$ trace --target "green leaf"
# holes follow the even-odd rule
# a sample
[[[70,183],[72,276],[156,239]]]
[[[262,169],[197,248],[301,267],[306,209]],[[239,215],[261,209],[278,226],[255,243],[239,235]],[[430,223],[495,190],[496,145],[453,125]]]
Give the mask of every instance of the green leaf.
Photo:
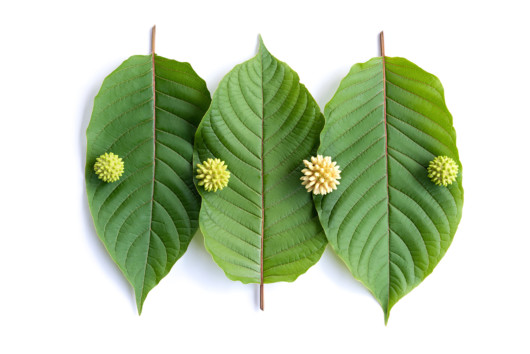
[[[299,77],[289,66],[273,57],[261,42],[257,56],[237,66],[224,77],[214,95],[211,106],[198,128],[195,142],[194,163],[199,163],[209,158],[218,158],[225,161],[231,174],[228,187],[216,192],[206,192],[203,187],[197,186],[203,198],[200,216],[200,227],[205,239],[206,248],[230,279],[248,283],[268,283],[280,281],[293,281],[319,260],[327,243],[310,195],[301,185],[300,179],[304,160],[316,152],[323,123],[323,118],[318,106],[305,87],[299,83]]]
[[[461,169],[451,115],[446,107],[442,85],[437,78],[403,58],[378,57],[362,64],[354,65],[325,109],[326,124],[322,132],[319,154],[330,156],[342,167],[341,183],[337,190],[325,196],[315,197],[315,204],[330,244],[347,265],[354,276],[368,288],[381,304],[387,321],[392,306],[430,274],[449,248],[461,217],[463,202],[462,175],[460,171],[456,182],[447,187],[435,185],[427,176],[428,163],[437,155],[445,155],[454,159]]]
[[[139,314],[148,293],[169,271],[186,250],[191,239],[197,229],[200,199],[193,184],[193,142],[196,129],[211,100],[204,81],[196,74],[188,63],[178,62],[154,55],[132,56],[106,78],[95,100],[92,117],[87,132],[86,185],[90,209],[98,235],[113,259],[134,288]],[[117,182],[106,183],[98,179],[94,171],[95,158],[106,152],[112,152],[124,159],[125,172]]]

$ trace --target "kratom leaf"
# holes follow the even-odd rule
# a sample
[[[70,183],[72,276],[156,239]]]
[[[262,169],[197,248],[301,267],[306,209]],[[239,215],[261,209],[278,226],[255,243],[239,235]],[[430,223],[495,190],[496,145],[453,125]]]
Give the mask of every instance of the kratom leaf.
[[[210,158],[218,158],[226,162],[230,175],[228,186],[218,192],[206,192],[203,187],[197,186],[203,198],[200,216],[200,227],[205,239],[206,248],[230,279],[248,283],[268,283],[280,281],[293,281],[319,260],[327,243],[310,195],[301,185],[300,178],[304,160],[316,152],[320,132],[324,122],[318,106],[305,87],[299,83],[299,77],[289,66],[273,57],[261,42],[257,56],[237,66],[224,77],[213,97],[212,105],[198,128],[195,142],[194,161],[195,165]]]
[[[428,276],[446,252],[452,240],[461,217],[463,202],[462,173],[458,176],[457,181],[448,187],[437,186],[427,176],[427,166],[436,156],[445,155],[454,159],[461,169],[451,114],[446,107],[442,85],[437,78],[404,58],[376,57],[365,63],[354,65],[325,109],[326,124],[322,132],[319,154],[331,156],[341,167],[342,177],[339,189],[328,195],[315,197],[315,203],[324,229],[332,247],[348,266],[353,275],[371,291],[383,308],[386,322],[393,305]]]
[[[196,129],[211,100],[204,81],[196,74],[189,64],[167,59],[154,55],[134,56],[128,59],[105,79],[99,93],[95,99],[92,117],[87,132],[86,184],[89,204],[98,235],[113,259],[134,288],[139,314],[148,293],[169,271],[186,250],[191,238],[197,230],[200,199],[193,184],[192,175],[193,142]],[[106,152],[111,152],[121,157],[125,165],[125,172],[117,182],[106,183],[98,179],[94,172],[95,158]]]

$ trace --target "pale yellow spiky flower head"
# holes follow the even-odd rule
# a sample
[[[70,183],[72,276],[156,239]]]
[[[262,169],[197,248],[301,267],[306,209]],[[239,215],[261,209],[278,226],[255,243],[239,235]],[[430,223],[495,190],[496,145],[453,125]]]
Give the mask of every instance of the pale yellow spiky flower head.
[[[306,188],[308,192],[312,192],[316,195],[322,194],[323,195],[327,194],[337,189],[337,187],[340,183],[339,181],[341,172],[338,165],[328,156],[324,157],[320,155],[311,157],[311,161],[305,160],[303,162],[306,167],[302,170],[303,176],[301,177],[302,185]]]
[[[227,169],[227,166],[224,161],[222,161],[218,158],[213,159],[209,158],[201,164],[197,164],[197,174],[196,178],[199,180],[198,185],[203,186],[206,191],[214,191],[221,190],[227,186],[230,177],[230,173]]]
[[[97,158],[94,166],[94,170],[98,177],[100,179],[108,183],[115,182],[120,178],[124,171],[124,163],[122,159],[117,155],[111,152],[109,153],[105,153]]]
[[[458,173],[459,168],[457,163],[451,158],[446,156],[438,156],[429,163],[428,170],[428,176],[436,185],[440,185],[447,186],[451,184],[456,180]]]

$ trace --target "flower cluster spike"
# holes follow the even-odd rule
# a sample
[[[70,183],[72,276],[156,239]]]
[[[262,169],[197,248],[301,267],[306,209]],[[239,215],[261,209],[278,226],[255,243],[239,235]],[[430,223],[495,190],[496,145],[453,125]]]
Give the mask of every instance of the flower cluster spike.
[[[230,173],[227,169],[227,166],[224,161],[222,161],[218,158],[213,159],[209,158],[201,164],[197,164],[197,174],[196,178],[199,180],[198,185],[203,186],[206,191],[214,191],[221,190],[227,186],[230,177]]]
[[[117,155],[111,152],[109,153],[105,153],[97,158],[94,166],[94,170],[98,177],[100,179],[108,183],[117,181],[120,178],[124,171],[124,163],[122,159]]]
[[[451,158],[446,156],[438,156],[429,163],[428,170],[428,176],[436,185],[440,185],[447,186],[451,184],[456,180],[458,173],[459,168],[457,163]]]
[[[341,184],[339,181],[341,171],[339,170],[340,166],[328,156],[324,157],[320,155],[311,157],[311,161],[302,160],[306,167],[302,170],[303,176],[301,176],[302,184],[306,188],[308,192],[312,192],[316,195],[320,194],[324,195],[337,189],[337,185]]]

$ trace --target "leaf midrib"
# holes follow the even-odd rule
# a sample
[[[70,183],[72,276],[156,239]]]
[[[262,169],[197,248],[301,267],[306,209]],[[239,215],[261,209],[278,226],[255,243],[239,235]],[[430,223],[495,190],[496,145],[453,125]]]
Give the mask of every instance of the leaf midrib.
[[[263,43],[260,43],[259,56],[259,60],[261,71],[261,102],[262,100],[261,109],[261,151],[260,155],[261,161],[260,181],[261,185],[261,226],[260,230],[261,234],[260,245],[260,309],[264,310],[263,296],[264,276],[264,226],[265,216],[264,193],[264,142],[265,138],[264,133],[264,88],[264,82],[263,78],[264,74],[263,63]]]
[[[388,167],[389,163],[388,146],[388,138],[387,105],[387,98],[386,75],[386,62],[384,48],[382,45],[381,51],[383,79],[383,111],[384,125],[385,147],[385,175],[386,179],[387,203],[387,231],[388,253],[388,279],[386,304],[385,317],[385,324],[388,320],[390,303],[390,276],[391,278],[390,269],[391,269],[390,264],[390,202],[389,179],[389,171]]]
[[[149,229],[147,249],[143,275],[142,279],[139,309],[140,314],[143,306],[142,301],[144,294],[146,274],[148,263],[149,256],[151,248],[151,243],[152,223],[154,200],[155,177],[156,159],[156,87],[155,58],[155,54],[153,51],[151,54],[152,86],[153,98],[152,103],[153,101],[153,169],[152,186],[152,190],[150,204],[150,210]]]

